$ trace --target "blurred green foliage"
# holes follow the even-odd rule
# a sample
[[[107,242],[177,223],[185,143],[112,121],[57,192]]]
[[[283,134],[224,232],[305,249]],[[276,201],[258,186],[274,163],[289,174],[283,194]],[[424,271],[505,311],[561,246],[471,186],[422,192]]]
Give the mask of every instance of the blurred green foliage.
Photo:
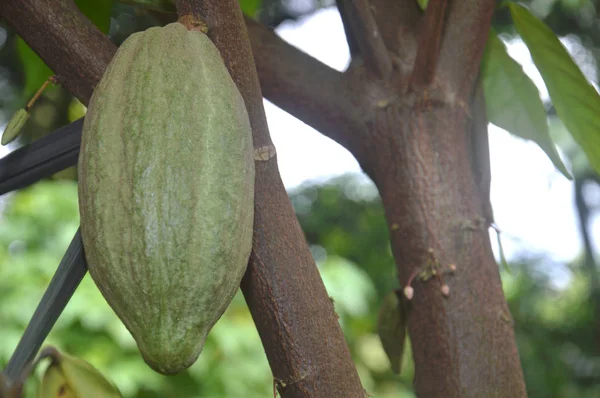
[[[364,176],[344,176],[320,185],[304,185],[289,193],[328,292],[331,297],[365,389],[377,398],[414,397],[411,388],[414,371],[409,343],[406,350],[400,377],[393,375],[376,334],[376,316],[384,294],[397,286],[394,263],[390,252],[382,208],[375,187]],[[197,363],[180,375],[167,377],[155,373],[143,362],[132,338],[106,303],[87,275],[46,342],[90,362],[116,383],[126,397],[264,397],[272,395],[272,376],[259,338],[242,296],[238,294],[225,314],[210,333],[206,346]],[[559,289],[549,275],[552,265],[541,259],[511,264],[512,274],[503,274],[505,292],[514,317],[516,334],[529,394],[533,398],[600,397],[600,358],[588,283],[577,264],[569,265],[571,276],[565,287]],[[0,368],[4,367],[52,276],[78,225],[77,188],[75,182],[59,180],[43,182],[0,199],[0,347]]]

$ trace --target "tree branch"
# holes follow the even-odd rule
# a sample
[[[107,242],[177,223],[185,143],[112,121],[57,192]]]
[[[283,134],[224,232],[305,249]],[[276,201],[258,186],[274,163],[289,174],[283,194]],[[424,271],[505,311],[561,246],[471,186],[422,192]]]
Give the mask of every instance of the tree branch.
[[[388,51],[399,60],[412,66],[415,54],[417,28],[420,21],[422,13],[416,1],[414,0],[369,0],[370,8],[379,30],[379,32],[385,44]],[[401,72],[407,76],[410,72],[403,67]]]
[[[281,395],[285,397],[303,397],[308,395],[327,396],[364,397],[363,390],[332,306],[280,178],[274,158],[265,162],[257,162],[256,169],[254,246],[248,269],[242,282],[242,289],[256,324]],[[193,10],[195,15],[203,17],[209,27],[209,35],[219,50],[246,103],[253,131],[255,148],[272,145],[263,106],[262,96],[247,32],[239,5],[235,0],[196,1],[192,0],[180,0],[176,2],[178,9]]]
[[[350,27],[350,24],[348,20],[348,13],[346,9],[347,2],[344,0],[336,0],[336,3],[344,28],[346,39],[351,57],[354,58],[359,52],[358,44]]]
[[[263,95],[275,104],[353,152],[358,151],[362,139],[364,110],[363,104],[364,96],[350,81],[350,77],[336,71],[290,45],[276,35],[269,29],[247,17],[246,22]]]
[[[368,0],[341,0],[342,8],[349,24],[353,39],[357,43],[359,51],[368,69],[382,79],[386,79],[390,76],[392,69],[391,59],[389,55],[382,37],[379,32],[375,19],[371,12]]]
[[[415,89],[421,89],[430,85],[433,81],[439,55],[440,44],[442,39],[442,34],[446,14],[447,0],[431,0],[428,4],[423,22],[422,30],[418,40],[417,53],[413,70],[411,77],[411,86]]]
[[[327,396],[364,397],[364,393],[329,298],[321,280],[278,173],[275,158],[265,162],[259,161],[256,166],[254,244],[248,270],[242,282],[242,288],[262,339],[271,367],[280,387],[281,394],[286,397],[302,397],[310,395]],[[63,78],[65,86],[86,105],[94,88],[116,50],[114,46],[82,16],[71,1],[47,0],[13,0],[0,3],[0,13],[42,58],[52,68]],[[253,129],[255,147],[271,145],[256,73],[252,61],[252,55],[239,7],[234,0],[223,1],[205,2],[202,6],[203,15],[211,28],[211,37],[219,49],[246,102]],[[98,57],[88,57],[91,52]],[[64,23],[71,28],[65,30]]]
[[[491,23],[491,18],[496,4],[495,0],[465,0],[450,2],[443,40],[441,45],[439,69],[443,74],[444,80],[451,88],[457,99],[467,102],[475,80],[477,76]]]

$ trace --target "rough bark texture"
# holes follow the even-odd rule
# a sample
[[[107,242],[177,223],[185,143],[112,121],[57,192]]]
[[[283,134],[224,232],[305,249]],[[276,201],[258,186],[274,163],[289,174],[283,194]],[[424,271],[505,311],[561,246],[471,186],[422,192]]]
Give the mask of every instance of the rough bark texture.
[[[474,87],[495,1],[491,0],[449,0],[445,9],[430,12],[429,24],[414,0],[369,0],[369,8],[393,65],[388,79],[381,79],[381,62],[363,62],[371,46],[376,45],[381,55],[381,42],[361,44],[353,37],[353,58],[349,71],[340,74],[288,45],[254,22],[246,21],[264,96],[348,148],[378,187],[382,196],[401,285],[424,268],[456,266],[455,274],[444,274],[444,281],[450,288],[449,298],[441,294],[441,279],[414,280],[415,297],[408,304],[408,325],[416,367],[415,388],[419,397],[526,397],[510,314],[503,296],[498,269],[491,250],[487,229],[489,221],[489,169],[483,103],[473,100]],[[363,394],[354,369],[350,369],[348,353],[319,279],[277,173],[274,159],[257,164],[255,242],[249,270],[242,285],[272,366],[284,396],[354,397]],[[209,2],[196,9],[195,2],[181,1],[182,6],[202,11],[214,38],[246,99],[255,132],[255,147],[271,145],[253,69],[247,70],[250,55],[234,0]],[[10,1],[0,5],[1,14],[52,67],[61,67],[75,82],[71,90],[86,101],[86,93],[98,81],[80,74],[89,67],[63,55],[85,51],[62,39],[57,46],[66,46],[57,57],[56,44],[42,36],[56,37],[66,33],[53,21],[61,19],[50,0]],[[95,34],[84,31],[77,39],[103,53],[115,51]],[[436,37],[436,43],[417,57],[418,37]],[[427,68],[418,85],[409,85],[421,66]],[[345,26],[348,33],[359,34],[360,28]],[[443,5],[447,2],[438,0],[429,6]]]
[[[359,160],[363,168],[373,179],[380,190],[390,231],[392,247],[401,283],[406,284],[411,275],[433,265],[441,270],[453,264],[458,268],[454,274],[445,274],[443,282],[450,286],[450,295],[446,298],[441,292],[442,281],[438,278],[413,282],[415,297],[409,304],[408,325],[415,363],[415,387],[419,397],[522,397],[526,394],[512,327],[512,319],[503,295],[499,273],[489,242],[487,209],[489,189],[481,154],[473,153],[473,141],[480,141],[488,123],[470,119],[486,116],[472,113],[482,108],[478,102],[469,107],[493,8],[494,1],[455,1],[450,3],[438,65],[418,65],[421,60],[435,61],[435,56],[419,57],[413,70],[417,75],[425,66],[436,71],[430,85],[423,88],[406,86],[409,79],[400,67],[393,79],[398,98],[375,112],[368,124],[369,150]],[[414,32],[390,47],[391,52],[406,55],[405,60],[415,59],[410,54],[415,47],[411,42],[416,34],[408,24],[397,29]],[[420,37],[430,36],[426,29],[440,30],[438,24],[421,25]],[[386,24],[388,16],[374,12],[379,25]],[[364,85],[378,85],[373,80]]]

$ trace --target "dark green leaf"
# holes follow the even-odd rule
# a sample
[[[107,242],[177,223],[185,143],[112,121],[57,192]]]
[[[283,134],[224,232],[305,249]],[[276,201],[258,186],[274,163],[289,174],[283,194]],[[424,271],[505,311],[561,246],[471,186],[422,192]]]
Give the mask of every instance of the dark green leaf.
[[[53,73],[32,49],[19,37],[17,40],[17,50],[23,65],[25,78],[24,93],[25,97],[27,98],[31,97]]]
[[[545,152],[554,164],[567,178],[572,179],[560,157],[549,133],[548,123],[545,109],[535,85],[525,73],[519,64],[513,59],[509,55],[504,44],[492,29],[489,36],[484,56],[483,71],[487,114],[490,122],[520,137],[536,142]]]
[[[501,266],[502,265],[506,272],[511,273],[510,268],[506,259],[501,240],[501,235],[500,231],[496,229],[497,238],[500,261]]]
[[[110,18],[113,5],[113,0],[96,0],[92,1],[88,0],[75,0],[76,5],[84,15],[94,23],[103,33],[107,34],[110,27]]]
[[[176,10],[173,0],[118,0],[122,3],[141,7],[146,9],[160,12],[171,13],[175,12]]]
[[[385,298],[381,306],[378,317],[378,334],[385,352],[389,360],[394,373],[400,374],[404,350],[406,329],[405,318],[402,312],[402,307],[397,292],[392,290]]]
[[[597,92],[585,77],[554,33],[541,21],[535,17],[523,6],[513,3],[508,3],[515,26],[529,50],[535,64],[543,78],[558,115],[565,125],[577,143],[582,147],[592,167],[600,174],[600,97]]]

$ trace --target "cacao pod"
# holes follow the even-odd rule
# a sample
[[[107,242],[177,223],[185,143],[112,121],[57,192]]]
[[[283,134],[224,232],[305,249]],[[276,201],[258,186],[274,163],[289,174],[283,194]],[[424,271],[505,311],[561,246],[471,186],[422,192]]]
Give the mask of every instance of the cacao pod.
[[[122,44],[93,93],[85,119],[78,167],[81,232],[90,274],[107,301],[134,337],[145,360],[155,371],[171,375],[190,366],[200,354],[208,333],[230,303],[245,271],[251,248],[254,206],[254,166],[251,128],[243,99],[229,74],[217,49],[203,32],[193,31],[176,22],[163,27],[155,27],[132,35]]]
[[[30,115],[26,109],[22,108],[15,112],[7,124],[7,125],[1,138],[0,143],[2,145],[6,145],[15,140],[18,136]]]

